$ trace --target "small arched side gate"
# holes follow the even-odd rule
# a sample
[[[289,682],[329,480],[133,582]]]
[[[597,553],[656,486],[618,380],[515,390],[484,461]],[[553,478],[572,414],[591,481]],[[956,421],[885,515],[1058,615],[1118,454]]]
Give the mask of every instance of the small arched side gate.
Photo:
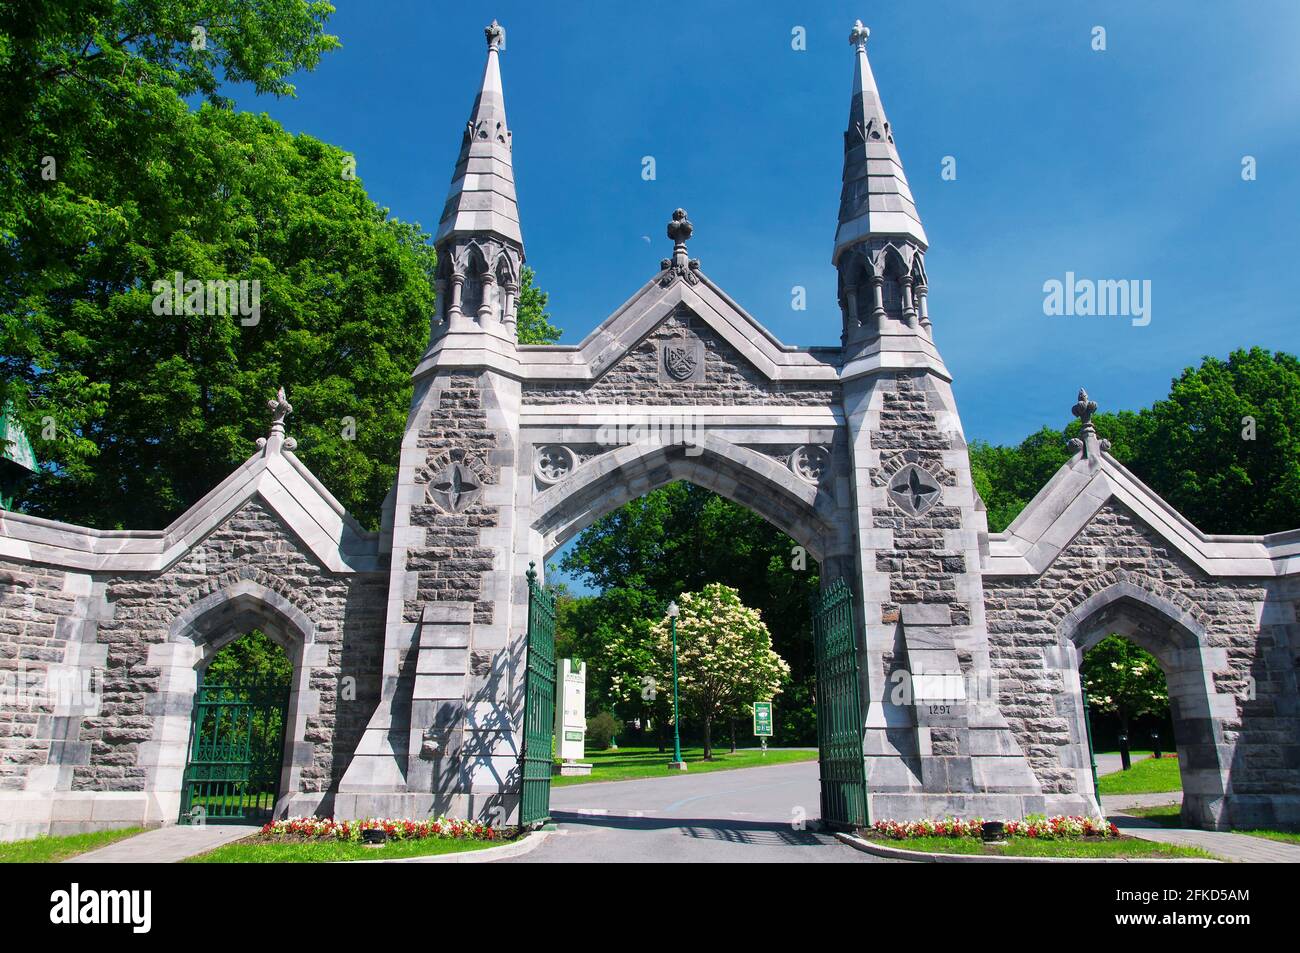
[[[262,823],[271,819],[279,794],[290,685],[253,682],[209,683],[204,672],[195,695],[188,760],[183,781],[180,822],[229,823]]]
[[[816,709],[818,732],[821,820],[828,826],[839,829],[862,827],[868,823],[863,740],[863,723],[858,682],[859,674],[852,613],[851,590],[842,578],[827,588],[813,609],[816,666]],[[523,743],[520,758],[521,794],[521,826],[549,821],[549,798],[552,772],[557,672],[554,647],[555,599],[540,585],[532,563],[526,575],[529,595]]]

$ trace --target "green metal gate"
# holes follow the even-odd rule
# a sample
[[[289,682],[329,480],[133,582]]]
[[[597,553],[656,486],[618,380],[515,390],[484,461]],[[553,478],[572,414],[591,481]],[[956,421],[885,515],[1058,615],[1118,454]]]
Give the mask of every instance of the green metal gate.
[[[180,817],[180,823],[264,823],[272,817],[279,790],[282,765],[289,686],[282,684],[206,684],[201,681],[195,697],[187,768],[184,775]]]
[[[520,758],[521,776],[521,826],[549,821],[549,798],[554,757],[553,744],[555,717],[556,671],[554,640],[556,614],[554,598],[539,583],[534,563],[530,563],[527,578],[529,595],[523,744]]]
[[[816,676],[816,715],[818,732],[822,821],[833,827],[861,827],[867,824],[867,798],[863,752],[862,716],[859,697],[857,656],[853,620],[851,591],[842,578],[824,590],[813,611]]]

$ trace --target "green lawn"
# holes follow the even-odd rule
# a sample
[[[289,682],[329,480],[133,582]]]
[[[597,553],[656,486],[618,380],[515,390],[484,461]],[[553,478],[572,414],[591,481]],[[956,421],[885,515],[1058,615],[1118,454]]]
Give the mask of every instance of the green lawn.
[[[265,842],[255,836],[225,845],[207,853],[188,858],[185,863],[319,863],[362,860],[376,860],[437,855],[485,849],[510,842],[441,838],[428,838],[416,840],[393,841],[382,847],[369,847],[358,843],[327,840],[316,842],[289,841]]]
[[[1256,829],[1258,830],[1240,830],[1235,832],[1287,843],[1300,845],[1300,832],[1294,832]]]
[[[1176,803],[1151,806],[1124,808],[1121,813],[1150,820],[1166,828],[1179,828],[1183,826],[1181,820],[1181,804]]]
[[[45,836],[0,844],[0,863],[55,863],[85,852],[96,849],[143,832],[143,827],[130,827],[119,829],[59,836]]]
[[[1161,793],[1182,791],[1178,758],[1167,755],[1159,759],[1150,758],[1134,762],[1131,769],[1101,776],[1098,781],[1101,796],[1117,794]]]
[[[1036,840],[1025,838],[1013,838],[1001,845],[987,845],[973,838],[954,838],[938,836],[898,840],[868,837],[872,842],[899,849],[936,853],[1000,856],[1081,858],[1182,857],[1213,858],[1211,854],[1199,849],[1158,843],[1134,838],[1104,838],[1072,840]]]
[[[704,762],[702,747],[682,748],[683,759],[688,765],[688,772],[671,769],[667,766],[672,759],[672,749],[662,753],[653,747],[625,747],[615,750],[588,752],[583,761],[593,764],[592,774],[584,776],[553,777],[552,785],[559,786],[605,781],[626,780],[679,776],[683,773],[714,771],[817,760],[817,749],[769,749],[765,755],[760,748],[740,749],[731,754],[726,748],[714,750],[713,761]]]

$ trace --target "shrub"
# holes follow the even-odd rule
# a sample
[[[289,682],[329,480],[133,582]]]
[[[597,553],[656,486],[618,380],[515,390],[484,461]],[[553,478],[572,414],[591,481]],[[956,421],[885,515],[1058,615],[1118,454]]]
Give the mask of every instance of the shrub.
[[[606,711],[589,718],[587,722],[586,746],[594,750],[603,750],[607,749],[620,730],[621,725],[614,715]]]

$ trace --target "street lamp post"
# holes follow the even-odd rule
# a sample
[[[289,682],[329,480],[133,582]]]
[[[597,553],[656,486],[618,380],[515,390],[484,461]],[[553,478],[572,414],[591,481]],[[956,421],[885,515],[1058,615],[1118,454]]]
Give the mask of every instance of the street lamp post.
[[[672,643],[673,677],[674,759],[670,766],[679,770],[686,770],[687,766],[682,758],[680,744],[680,732],[677,656],[676,622],[680,613],[675,601],[670,601],[666,613],[670,621],[670,626]]]

